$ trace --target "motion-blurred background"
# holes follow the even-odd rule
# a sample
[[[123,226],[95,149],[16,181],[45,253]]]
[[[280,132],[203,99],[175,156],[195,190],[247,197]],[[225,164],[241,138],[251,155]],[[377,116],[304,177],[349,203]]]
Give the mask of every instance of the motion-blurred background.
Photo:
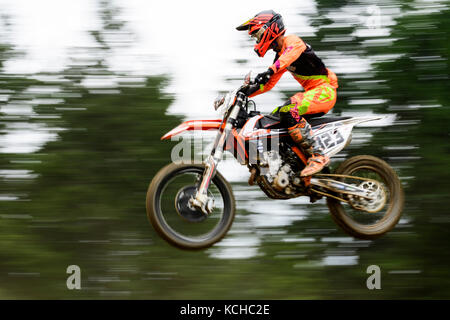
[[[435,0],[394,1],[390,0],[220,1],[70,0],[0,0],[0,298],[5,299],[111,299],[363,299],[450,298],[449,95],[449,1]],[[236,88],[247,71],[262,72],[272,63],[273,53],[269,52],[264,59],[257,58],[247,34],[236,32],[235,27],[266,8],[282,13],[288,32],[301,36],[339,77],[338,102],[331,114],[385,115],[375,126],[356,128],[352,144],[333,164],[355,154],[370,154],[383,158],[398,171],[406,193],[406,205],[402,219],[394,230],[377,241],[359,241],[348,236],[333,223],[324,200],[310,205],[307,199],[276,201],[267,199],[259,189],[247,186],[248,171],[229,160],[222,163],[220,171],[233,182],[238,211],[232,229],[224,240],[204,252],[186,252],[172,247],[159,238],[148,223],[145,211],[145,191],[154,174],[169,161],[174,142],[159,142],[162,135],[187,118],[217,118],[211,103],[218,92]],[[299,90],[298,83],[286,74],[275,89],[254,99],[261,111],[268,112]],[[381,290],[366,289],[367,267],[374,264],[381,267]],[[79,265],[82,277],[82,290],[67,290],[68,265]]]

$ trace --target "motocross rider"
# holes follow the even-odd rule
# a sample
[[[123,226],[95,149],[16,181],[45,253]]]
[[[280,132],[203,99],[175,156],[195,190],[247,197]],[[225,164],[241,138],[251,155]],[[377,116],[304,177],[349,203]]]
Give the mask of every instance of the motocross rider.
[[[255,79],[257,86],[251,86],[247,94],[251,97],[264,93],[272,89],[286,71],[289,71],[305,90],[294,95],[283,105],[275,109],[272,114],[279,114],[282,124],[287,128],[294,142],[301,147],[308,157],[307,166],[301,171],[301,176],[310,176],[322,170],[330,161],[313,137],[310,125],[302,115],[318,114],[323,115],[334,107],[336,100],[336,91],[338,84],[336,75],[326,67],[310,46],[296,35],[285,35],[285,27],[281,16],[270,9],[259,13],[236,28],[240,31],[247,30],[250,36],[256,39],[255,52],[263,58],[269,48],[276,52],[274,63],[264,72],[257,75]]]

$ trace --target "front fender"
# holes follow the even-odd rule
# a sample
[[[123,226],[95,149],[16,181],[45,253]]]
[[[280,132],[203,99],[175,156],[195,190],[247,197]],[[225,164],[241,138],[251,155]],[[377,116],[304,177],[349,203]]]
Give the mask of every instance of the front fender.
[[[190,120],[183,123],[179,125],[167,133],[162,137],[161,136],[161,140],[166,140],[185,131],[200,130],[217,130],[220,128],[222,120],[220,119],[215,119],[213,120]],[[225,125],[225,121],[222,125],[223,128]]]

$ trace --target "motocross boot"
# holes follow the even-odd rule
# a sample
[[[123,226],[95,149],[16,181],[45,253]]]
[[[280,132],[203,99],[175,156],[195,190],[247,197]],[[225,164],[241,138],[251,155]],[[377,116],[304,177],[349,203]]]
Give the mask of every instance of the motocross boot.
[[[317,144],[313,137],[311,127],[309,123],[303,118],[301,118],[298,124],[292,127],[288,128],[290,136],[291,136],[295,143],[301,147],[308,157],[307,164],[300,174],[302,178],[303,177],[310,176],[322,170],[324,166],[328,164],[330,160],[328,156],[324,155],[323,151]]]

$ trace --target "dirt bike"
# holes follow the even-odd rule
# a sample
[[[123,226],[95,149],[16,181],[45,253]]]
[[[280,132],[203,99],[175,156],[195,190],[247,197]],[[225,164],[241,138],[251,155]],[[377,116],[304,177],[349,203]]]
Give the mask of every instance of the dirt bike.
[[[249,72],[241,87],[215,100],[214,107],[224,116],[220,120],[192,120],[182,123],[160,139],[165,140],[189,130],[218,130],[211,153],[202,164],[170,164],[161,169],[153,179],[148,189],[146,201],[147,215],[156,232],[171,244],[184,249],[200,249],[209,247],[223,238],[231,227],[235,214],[235,201],[231,186],[217,169],[225,151],[230,151],[241,164],[247,166],[250,172],[249,185],[257,184],[268,197],[274,199],[288,199],[307,195],[312,203],[325,196],[332,219],[349,235],[363,239],[374,239],[391,230],[399,221],[404,203],[404,196],[400,180],[395,172],[385,161],[370,155],[354,156],[342,162],[332,174],[327,166],[319,173],[309,177],[299,177],[307,162],[305,154],[294,142],[276,115],[262,115],[256,109],[256,104],[245,94],[251,86],[259,85],[251,81]],[[364,122],[381,119],[378,117],[339,117],[307,115],[307,119],[312,127],[314,138],[330,158],[350,144],[353,126]]]

